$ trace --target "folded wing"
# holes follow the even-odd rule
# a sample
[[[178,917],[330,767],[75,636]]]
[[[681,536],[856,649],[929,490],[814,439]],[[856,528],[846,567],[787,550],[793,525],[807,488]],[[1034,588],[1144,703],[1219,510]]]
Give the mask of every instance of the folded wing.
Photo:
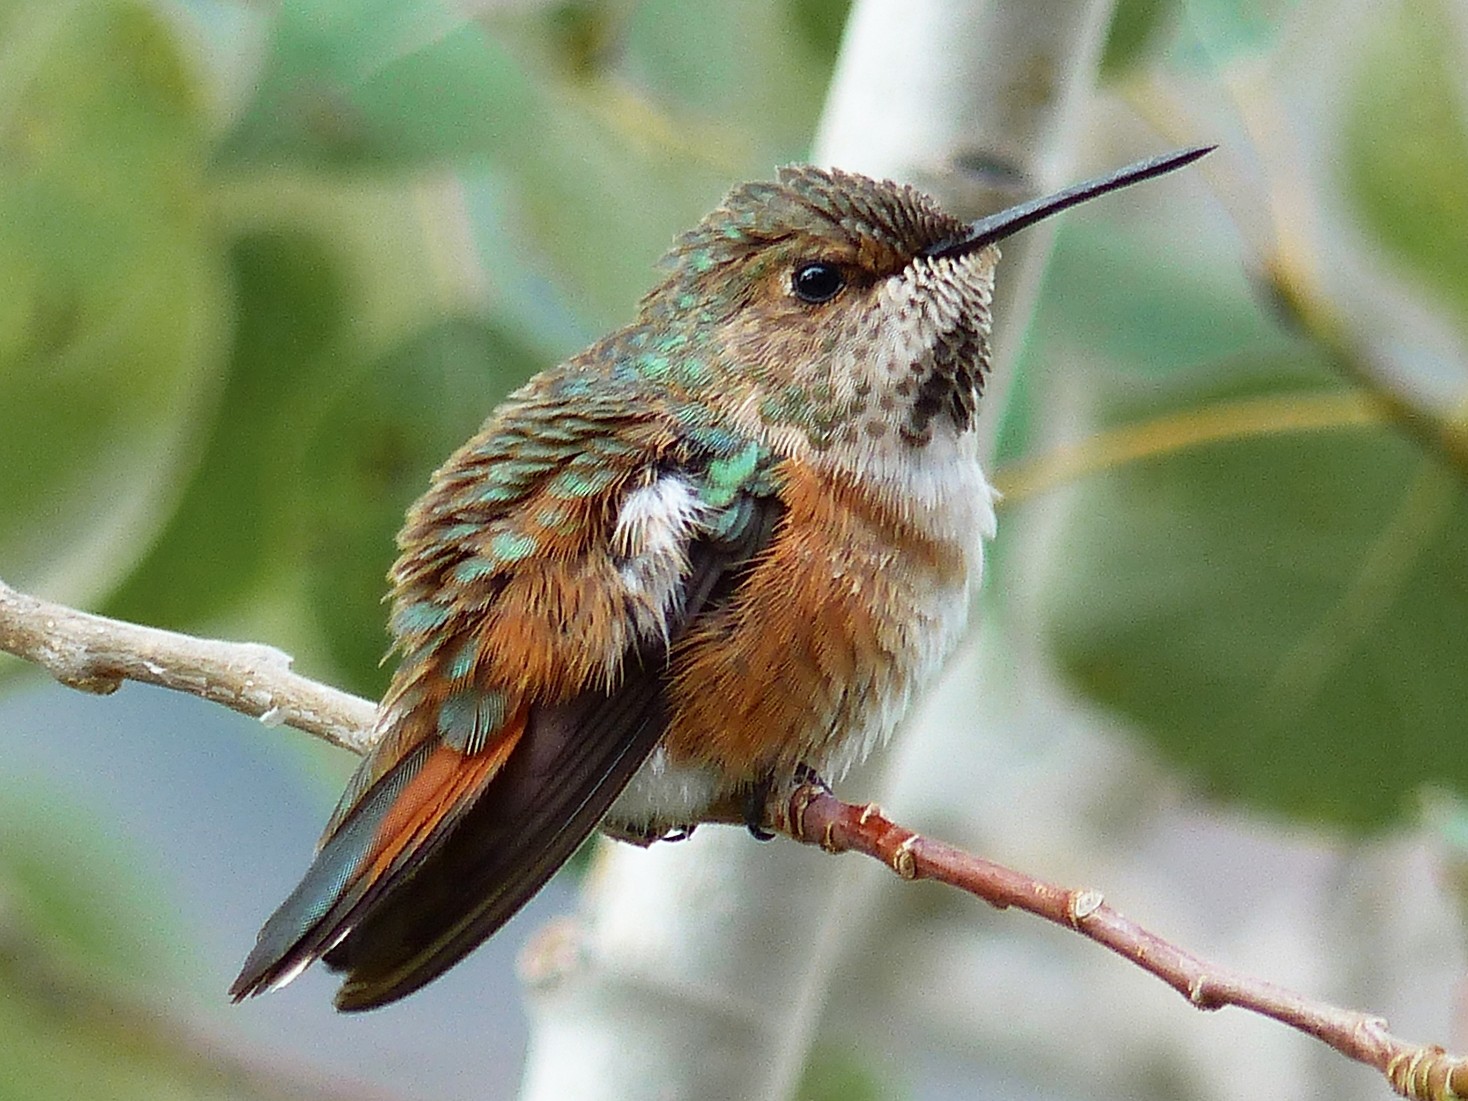
[[[266,924],[230,993],[237,999],[282,985],[319,957],[348,974],[336,1004],[362,1010],[399,998],[431,980],[494,932],[535,893],[596,826],[661,736],[668,647],[691,621],[728,597],[747,562],[768,542],[781,507],[759,464],[702,453],[656,416],[628,417],[623,402],[569,416],[545,388],[528,391],[446,464],[409,518],[395,569],[393,628],[403,659],[380,711],[381,742],[355,775],[304,879]],[[561,446],[544,445],[547,426]]]

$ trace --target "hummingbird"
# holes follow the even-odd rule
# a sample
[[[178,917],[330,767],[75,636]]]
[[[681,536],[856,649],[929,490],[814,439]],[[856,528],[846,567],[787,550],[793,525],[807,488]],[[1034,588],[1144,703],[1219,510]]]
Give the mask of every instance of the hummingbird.
[[[335,1005],[355,1011],[391,1003],[439,976],[504,924],[596,829],[641,844],[686,836],[717,807],[736,806],[756,837],[774,784],[839,776],[883,741],[962,636],[994,521],[994,494],[981,468],[974,422],[989,366],[990,307],[999,240],[1079,202],[1187,165],[1212,147],[1166,154],[967,224],[912,187],[807,165],[782,168],[774,181],[739,185],[667,254],[663,280],[641,300],[635,321],[517,389],[444,464],[407,515],[389,580],[396,670],[376,715],[377,741],[342,795],[302,881],[265,924],[229,993],[236,1000],[284,985],[317,959],[345,975]]]

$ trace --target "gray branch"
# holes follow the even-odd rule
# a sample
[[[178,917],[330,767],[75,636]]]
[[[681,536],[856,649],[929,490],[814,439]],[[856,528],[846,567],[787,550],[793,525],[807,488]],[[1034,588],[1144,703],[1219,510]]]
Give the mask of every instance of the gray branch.
[[[91,614],[19,592],[0,580],[0,650],[39,665],[65,686],[96,694],[110,694],[128,680],[151,684],[204,698],[260,720],[266,726],[290,726],[362,755],[372,744],[376,704],[293,673],[291,656],[271,646],[204,639]]]

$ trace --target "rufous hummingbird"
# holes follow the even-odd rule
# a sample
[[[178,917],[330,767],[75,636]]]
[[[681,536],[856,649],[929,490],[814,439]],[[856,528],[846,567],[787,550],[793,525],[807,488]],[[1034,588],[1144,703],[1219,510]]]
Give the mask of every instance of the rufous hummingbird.
[[[796,776],[837,776],[884,740],[961,636],[995,516],[973,426],[985,378],[997,240],[1083,200],[1184,166],[1210,150],[1198,147],[1159,157],[965,225],[914,188],[809,166],[782,169],[776,181],[741,185],[668,253],[665,279],[643,298],[635,321],[518,389],[433,476],[427,493],[409,509],[390,579],[397,670],[377,713],[378,741],[341,797],[303,881],[266,923],[230,992],[237,999],[283,985],[318,958],[346,975],[335,1004],[354,1011],[397,1000],[441,974],[505,923],[597,828],[640,843],[689,833],[716,806],[739,805],[758,836],[769,791]]]

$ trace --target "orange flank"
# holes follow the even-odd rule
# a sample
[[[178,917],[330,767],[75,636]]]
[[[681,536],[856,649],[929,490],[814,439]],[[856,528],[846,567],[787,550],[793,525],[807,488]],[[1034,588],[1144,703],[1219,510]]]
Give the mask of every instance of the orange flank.
[[[873,702],[907,690],[906,674],[924,643],[911,618],[927,593],[963,585],[964,549],[914,530],[892,505],[846,478],[788,459],[781,467],[787,511],[769,547],[755,560],[733,601],[697,621],[674,649],[670,718],[665,744],[674,761],[715,764],[723,773],[751,780],[825,758],[838,741],[871,714]]]

